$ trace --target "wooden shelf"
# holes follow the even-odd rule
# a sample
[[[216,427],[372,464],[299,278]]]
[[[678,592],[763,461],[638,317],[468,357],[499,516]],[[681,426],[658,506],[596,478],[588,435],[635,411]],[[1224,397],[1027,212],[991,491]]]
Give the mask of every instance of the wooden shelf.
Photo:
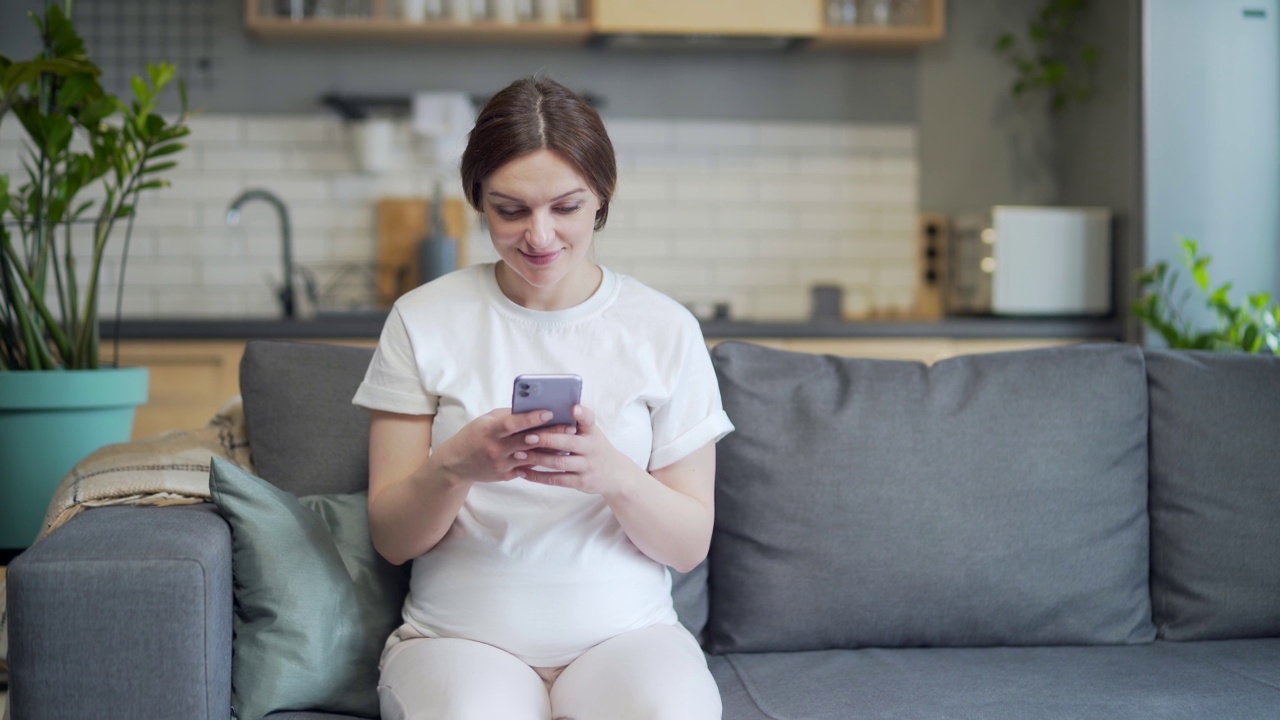
[[[411,21],[392,16],[387,10],[387,0],[375,0],[372,16],[360,18],[305,18],[297,20],[286,17],[264,16],[260,11],[261,0],[245,0],[245,26],[254,36],[267,41],[376,41],[553,45],[583,45],[596,36],[626,27],[643,32],[657,32],[657,26],[622,22],[630,16],[609,19],[608,12],[601,10],[598,3],[606,0],[588,0],[585,4],[588,19],[552,24],[535,21],[507,24],[485,19],[462,23],[449,20]],[[806,40],[805,46],[822,49],[909,49],[942,39],[945,34],[945,0],[924,0],[927,24],[917,26],[889,25],[820,26],[813,31],[814,6],[794,15],[803,31],[792,28],[790,35]],[[734,26],[725,28],[725,35],[741,35],[751,28]],[[809,0],[818,9],[825,8],[825,0]]]
[[[257,18],[249,18],[246,26],[251,33],[264,40],[374,40],[497,43],[523,43],[555,45],[584,44],[593,34],[587,22],[578,22],[555,25],[532,23],[510,25],[487,21],[464,23],[445,21],[412,23],[396,19],[309,19],[295,22],[286,18]]]
[[[864,24],[849,26],[837,26],[825,25],[809,47],[820,49],[879,48],[888,49],[909,49],[940,40],[945,36],[946,0],[925,0],[924,13],[928,22],[920,25],[886,25]]]

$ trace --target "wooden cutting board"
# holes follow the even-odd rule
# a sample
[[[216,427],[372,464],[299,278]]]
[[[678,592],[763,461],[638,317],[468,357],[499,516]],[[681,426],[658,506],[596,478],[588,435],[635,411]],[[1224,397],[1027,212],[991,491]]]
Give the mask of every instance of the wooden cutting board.
[[[418,270],[418,243],[427,234],[431,200],[425,197],[386,197],[378,200],[375,207],[377,240],[376,255],[379,305],[389,308],[400,294],[419,285]],[[457,241],[457,260],[459,268],[466,266],[467,209],[462,199],[445,197],[442,215],[446,232]]]

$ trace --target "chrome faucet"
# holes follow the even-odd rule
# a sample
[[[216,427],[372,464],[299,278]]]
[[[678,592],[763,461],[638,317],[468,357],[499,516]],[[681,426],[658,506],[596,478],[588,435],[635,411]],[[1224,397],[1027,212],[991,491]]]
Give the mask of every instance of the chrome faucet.
[[[227,212],[226,218],[228,225],[235,226],[239,224],[242,206],[248,201],[257,199],[266,201],[274,207],[280,220],[283,257],[284,284],[277,295],[283,305],[284,317],[289,318],[296,318],[294,285],[293,281],[294,269],[292,249],[292,235],[288,211],[282,200],[275,194],[263,189],[251,189],[243,192],[233,200]]]

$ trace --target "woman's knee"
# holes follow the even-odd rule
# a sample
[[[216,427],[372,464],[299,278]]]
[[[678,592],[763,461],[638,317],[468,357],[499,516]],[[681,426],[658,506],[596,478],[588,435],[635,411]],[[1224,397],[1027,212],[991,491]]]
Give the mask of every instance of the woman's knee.
[[[655,626],[619,636],[589,650],[568,667],[553,686],[551,693],[553,716],[582,720],[718,720],[721,715],[721,700],[717,686],[706,665],[705,658],[694,640],[680,627]]]
[[[380,709],[384,720],[491,720],[495,718],[510,718],[514,720],[550,720],[550,703],[544,684],[535,671],[513,656],[492,646],[467,640],[433,638],[412,640],[389,656],[383,667],[379,684]]]

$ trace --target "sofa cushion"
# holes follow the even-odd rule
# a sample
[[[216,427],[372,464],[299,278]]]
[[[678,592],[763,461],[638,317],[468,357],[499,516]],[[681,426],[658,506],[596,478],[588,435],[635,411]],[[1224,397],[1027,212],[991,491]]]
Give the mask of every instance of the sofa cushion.
[[[1280,467],[1275,452],[1280,434],[1280,358],[1232,353],[1150,351],[1147,356],[1151,409],[1151,493],[1153,614],[1161,636],[1173,640],[1262,637],[1280,637]]]
[[[1130,643],[1153,639],[1148,589],[1147,398],[1142,353],[1135,347],[1117,344],[1076,346],[952,358],[931,367],[915,362],[838,358],[726,342],[713,351],[725,407],[738,430],[718,444],[716,490],[717,517],[710,558],[709,648],[714,652],[748,652],[867,647]]]
[[[982,718],[986,720],[1077,720],[1081,718],[1124,718],[1128,720],[1183,718],[1280,718],[1280,685],[1275,685],[1276,667],[1280,667],[1280,639],[1273,640],[1183,644],[1163,642],[1129,646],[872,649],[729,655],[725,658],[766,717],[783,719],[844,720],[851,718],[900,718],[904,720],[951,720],[957,718]],[[741,717],[761,717],[748,709]],[[738,717],[725,712],[725,720]]]
[[[232,682],[232,706],[240,720],[258,719],[275,710],[318,710],[378,718],[377,663],[386,638],[400,622],[400,610],[408,587],[406,568],[395,568],[377,555],[370,540],[365,494],[328,494],[297,498],[219,458],[214,458],[210,479],[211,496],[232,529],[232,565],[235,601]]]
[[[373,355],[373,349],[309,343],[256,340],[248,342],[240,366],[240,385],[255,473],[284,490],[300,495],[356,492],[367,489],[369,413],[350,403]]]

